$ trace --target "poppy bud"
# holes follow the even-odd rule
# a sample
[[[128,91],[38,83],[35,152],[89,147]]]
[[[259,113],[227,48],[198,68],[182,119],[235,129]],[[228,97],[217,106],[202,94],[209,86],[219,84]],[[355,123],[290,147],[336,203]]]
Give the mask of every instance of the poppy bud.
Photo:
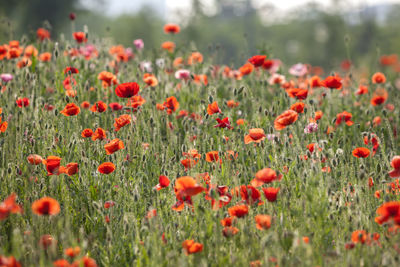
[[[264,110],[264,115],[267,116],[269,115],[269,113],[267,109]]]

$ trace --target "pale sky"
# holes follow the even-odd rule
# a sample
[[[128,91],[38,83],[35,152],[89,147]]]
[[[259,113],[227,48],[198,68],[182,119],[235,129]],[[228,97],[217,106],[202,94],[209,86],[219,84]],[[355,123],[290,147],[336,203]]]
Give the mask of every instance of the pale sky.
[[[139,11],[142,7],[146,5],[151,7],[168,20],[170,19],[174,20],[172,13],[179,11],[184,12],[190,10],[192,0],[105,0],[106,10],[101,10],[106,12],[106,14],[115,16],[125,13],[133,13]],[[330,6],[334,2],[340,2],[342,7],[350,9],[359,8],[373,5],[389,3],[400,3],[400,0],[325,0],[251,0],[253,6],[259,8],[266,5],[273,6],[279,12],[284,12],[311,2],[314,2],[326,7]],[[211,14],[216,11],[213,7],[214,0],[200,0]],[[94,7],[92,0],[81,0],[84,6],[92,8]]]

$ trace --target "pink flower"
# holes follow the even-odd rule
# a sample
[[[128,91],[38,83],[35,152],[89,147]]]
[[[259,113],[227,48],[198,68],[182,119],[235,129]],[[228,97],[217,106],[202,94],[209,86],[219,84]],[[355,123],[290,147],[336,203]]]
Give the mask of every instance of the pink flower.
[[[307,125],[304,129],[304,133],[308,134],[311,133],[316,132],[318,129],[318,124],[316,123],[311,123]]]
[[[298,63],[294,65],[289,69],[289,73],[292,75],[297,76],[305,76],[303,75],[307,74],[307,68],[304,64],[300,63]]]
[[[6,83],[12,80],[13,78],[14,77],[10,74],[8,73],[4,73],[0,75],[1,80]]]
[[[135,46],[137,50],[142,50],[144,47],[144,43],[142,39],[137,39],[133,41],[133,43]]]
[[[185,69],[181,69],[175,72],[175,78],[177,79],[186,80],[190,78],[190,71]]]

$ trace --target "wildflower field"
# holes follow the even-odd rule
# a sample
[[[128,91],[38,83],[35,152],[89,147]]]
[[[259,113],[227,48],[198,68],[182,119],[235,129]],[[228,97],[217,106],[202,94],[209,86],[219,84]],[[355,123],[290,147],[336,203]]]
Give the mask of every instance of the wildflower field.
[[[181,43],[174,39],[180,31],[179,25],[169,24],[164,26],[165,36],[157,50],[148,50],[141,39],[134,40],[131,47],[125,47],[84,32],[74,32],[71,37],[55,38],[47,29],[39,28],[35,35],[0,45],[0,266],[354,266],[397,266],[399,262],[400,200],[400,164],[398,131],[400,95],[399,75],[400,63],[395,55],[380,55],[373,66],[356,66],[348,59],[332,71],[301,63],[285,63],[273,57],[273,51],[259,51],[259,55],[248,55],[242,66],[215,65],[213,57],[206,57],[187,42]]]

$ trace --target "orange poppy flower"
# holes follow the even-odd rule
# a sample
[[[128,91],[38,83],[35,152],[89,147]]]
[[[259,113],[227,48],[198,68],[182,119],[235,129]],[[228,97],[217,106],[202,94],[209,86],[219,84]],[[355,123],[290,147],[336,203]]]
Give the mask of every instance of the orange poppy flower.
[[[81,133],[81,136],[84,138],[86,138],[90,137],[94,134],[92,130],[87,128],[88,129],[84,129]]]
[[[289,97],[294,98],[298,98],[296,99],[302,100],[306,99],[308,95],[308,90],[306,89],[294,88],[290,88],[285,90]]]
[[[257,143],[259,143],[264,140],[266,136],[263,129],[259,128],[253,128],[249,130],[249,134],[244,137],[244,141],[246,145],[247,144],[254,142]]]
[[[360,85],[358,88],[358,89],[356,93],[358,95],[363,95],[368,93],[368,87],[364,85]]]
[[[8,126],[8,122],[1,122],[1,119],[0,121],[0,132],[4,133],[7,129]]]
[[[204,191],[204,188],[197,184],[196,180],[193,178],[189,176],[184,176],[179,178],[175,181],[175,185],[174,190],[177,200],[177,201],[172,208],[173,209],[177,211],[181,211],[184,207],[184,203],[187,203],[188,205],[192,205],[191,197],[196,195]]]
[[[367,148],[361,147],[357,147],[359,148],[354,149],[352,153],[353,156],[359,158],[365,158],[369,156],[370,152],[371,151]]]
[[[173,112],[175,112],[179,107],[179,103],[175,97],[173,96],[170,97],[169,96],[163,104],[163,106],[167,109],[167,113],[170,114]]]
[[[180,32],[180,27],[176,24],[169,23],[164,26],[164,32],[168,34],[176,34]]]
[[[263,169],[258,171],[255,175],[255,180],[254,178],[251,182],[251,185],[257,187],[261,186],[266,183],[270,183],[278,179],[278,177],[275,171],[269,168],[265,168]]]
[[[111,86],[113,84],[118,84],[118,82],[116,76],[110,72],[104,71],[103,71],[99,73],[97,79],[102,81],[102,86],[105,88]]]
[[[136,95],[127,100],[126,107],[128,107],[132,109],[132,111],[136,111],[138,107],[139,107],[145,103],[146,103],[146,100],[140,95]]]
[[[25,48],[24,53],[24,57],[29,58],[33,57],[32,56],[32,54],[35,58],[38,54],[38,50],[32,45],[29,45]]]
[[[87,267],[98,267],[98,266],[95,260],[87,256],[85,256],[78,260],[73,262],[72,267],[82,266]]]
[[[392,166],[394,170],[390,171],[389,174],[389,175],[391,178],[395,178],[400,177],[400,156],[394,156],[391,161],[391,166]]]
[[[64,255],[69,256],[67,257],[73,258],[79,255],[81,251],[80,247],[78,246],[74,247],[70,247],[65,249],[64,251]]]
[[[120,139],[116,138],[117,139],[114,139],[107,144],[104,145],[105,150],[106,150],[107,155],[110,155],[119,150],[124,148],[124,144]]]
[[[357,243],[365,244],[368,240],[368,235],[366,231],[364,230],[357,230],[353,232],[351,238],[352,242]]]
[[[375,218],[375,222],[379,223],[377,224],[382,224],[388,222],[394,221],[397,225],[400,225],[400,202],[398,201],[390,201],[392,202],[387,202],[383,204],[378,208],[376,212],[379,216]]]
[[[36,31],[37,37],[40,41],[42,41],[46,39],[50,39],[50,32],[47,30],[43,28],[40,28]]]
[[[297,112],[298,113],[303,113],[305,105],[303,102],[297,102],[293,104],[290,108],[292,110]]]
[[[98,171],[103,174],[108,174],[112,173],[115,169],[116,168],[114,164],[111,162],[105,162],[101,164],[100,164],[98,168]]]
[[[221,113],[221,110],[220,110],[217,102],[212,102],[214,103],[209,104],[207,108],[207,113],[210,115],[217,113]]]
[[[1,255],[0,256],[0,266],[5,267],[20,267],[22,266],[21,263],[16,260],[14,256],[10,256],[8,257]]]
[[[317,111],[316,110],[314,119],[317,121],[321,119],[323,115],[323,112],[321,111]]]
[[[32,165],[39,165],[43,160],[41,156],[36,154],[30,154],[27,158],[28,162]]]
[[[200,252],[203,250],[203,245],[201,243],[197,243],[193,241],[195,240],[185,240],[182,244],[182,246],[184,250],[186,255],[187,255]]]
[[[94,141],[100,139],[98,140],[102,140],[106,138],[106,134],[105,130],[101,128],[97,128],[92,136],[92,140]]]
[[[219,154],[218,156],[219,152],[217,151],[209,151],[211,152],[207,152],[206,155],[206,161],[209,162],[218,162],[219,158]]]
[[[244,125],[246,121],[243,119],[238,119],[236,122],[236,124],[240,126],[240,125]]]
[[[163,42],[161,46],[162,49],[166,50],[171,53],[173,53],[176,46],[174,42],[168,41],[164,42]]]
[[[256,215],[255,217],[256,225],[257,229],[262,230],[266,230],[270,228],[271,224],[271,216],[267,215]]]
[[[64,115],[65,116],[74,116],[79,114],[80,112],[80,108],[74,103],[70,103],[65,106],[65,107],[60,113]]]
[[[88,101],[84,101],[79,105],[84,109],[89,109],[90,107],[90,103]]]
[[[248,75],[253,71],[254,67],[251,63],[245,63],[241,68],[240,66],[239,71],[242,76]]]
[[[48,62],[50,61],[52,56],[51,53],[47,52],[45,52],[39,55],[39,60],[43,62]]]
[[[13,193],[7,197],[4,201],[0,203],[0,220],[2,220],[6,219],[9,215],[10,213],[13,214],[19,213],[21,214],[24,212],[23,211],[22,207],[15,202],[17,195],[14,193]]]
[[[292,110],[287,110],[284,112],[276,118],[274,122],[274,126],[276,130],[281,130],[285,128],[289,125],[293,124],[298,118],[298,113]]]
[[[149,86],[154,87],[158,85],[158,81],[156,77],[153,74],[145,73],[143,79],[144,82]]]
[[[246,205],[238,205],[228,208],[228,212],[230,215],[231,216],[239,218],[246,216],[248,213],[248,206]]]
[[[169,186],[170,182],[169,178],[167,176],[161,175],[159,177],[159,182],[155,187],[158,191]]]
[[[309,81],[310,87],[313,88],[319,87],[323,86],[323,84],[319,76],[314,76],[310,78]]]
[[[264,193],[265,198],[270,202],[275,202],[277,198],[278,193],[280,190],[280,188],[277,188],[270,187],[266,188],[262,188],[262,189]]]
[[[239,231],[240,230],[236,227],[230,226],[228,226],[223,228],[222,232],[225,237],[230,237],[236,235]]]
[[[119,131],[122,127],[127,125],[131,123],[132,118],[131,115],[127,114],[124,114],[117,118],[116,118],[114,123],[115,131]],[[135,117],[134,118],[135,120]]]
[[[229,108],[233,108],[238,106],[239,104],[239,102],[235,102],[234,100],[228,100],[226,103]]]
[[[102,101],[99,101],[94,104],[93,105],[90,109],[92,112],[97,112],[101,113],[107,110],[107,104]]]
[[[60,206],[57,200],[54,199],[50,197],[44,197],[38,200],[37,200],[32,203],[32,209],[33,213],[34,213],[41,216],[44,215],[57,215],[60,211]]]
[[[354,124],[354,123],[352,120],[351,122],[352,114],[346,111],[341,112],[343,113],[338,113],[336,117],[336,121],[335,123],[336,125],[340,125],[343,121],[345,122],[347,126],[350,126]]]
[[[195,63],[202,63],[203,61],[203,55],[199,52],[191,52],[193,53],[189,56],[188,61],[188,65],[191,65]]]
[[[386,78],[384,74],[380,72],[375,73],[372,77],[372,82],[375,84],[379,84],[384,83],[386,82]]]

